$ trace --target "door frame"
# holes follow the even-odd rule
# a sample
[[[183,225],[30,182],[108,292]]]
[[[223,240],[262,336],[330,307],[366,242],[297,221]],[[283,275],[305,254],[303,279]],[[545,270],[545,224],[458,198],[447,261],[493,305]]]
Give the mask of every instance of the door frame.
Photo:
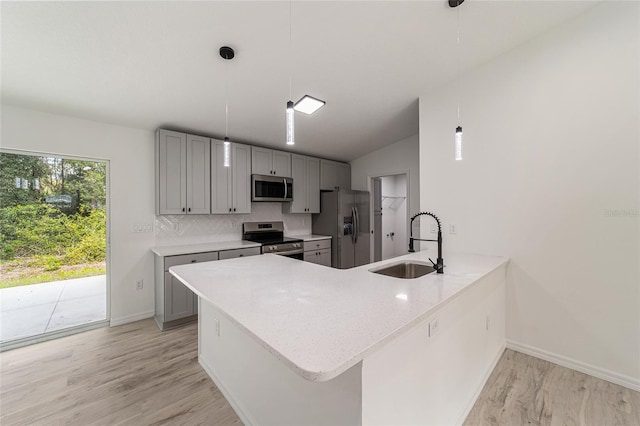
[[[367,189],[370,195],[370,235],[374,236],[370,240],[370,258],[374,260],[375,240],[376,236],[373,232],[373,216],[374,212],[373,201],[373,179],[376,178],[388,177],[402,175],[406,175],[406,197],[405,202],[407,203],[406,214],[406,228],[407,246],[408,248],[408,240],[410,233],[410,226],[409,222],[411,215],[410,207],[411,185],[411,173],[410,169],[402,169],[400,170],[381,172],[367,175]]]
[[[105,271],[106,275],[105,279],[106,291],[106,319],[83,325],[75,326],[30,337],[26,337],[5,342],[0,342],[0,352],[16,348],[54,339],[110,325],[111,313],[111,222],[110,170],[111,168],[109,159],[78,156],[37,151],[4,148],[0,148],[0,153],[45,157],[53,157],[72,160],[98,162],[106,163],[105,183],[106,203],[105,202],[106,222],[106,250]]]

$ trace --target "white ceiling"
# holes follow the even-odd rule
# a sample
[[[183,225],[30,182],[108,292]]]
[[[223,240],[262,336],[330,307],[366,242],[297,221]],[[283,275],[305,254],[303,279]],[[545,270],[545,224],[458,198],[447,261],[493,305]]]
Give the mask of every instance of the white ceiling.
[[[292,6],[292,50],[289,49],[289,2],[262,1],[251,2],[1,2],[1,86],[3,103],[151,130],[164,126],[219,137],[224,137],[225,81],[229,92],[229,133],[230,139],[285,149],[285,105],[289,97],[289,78],[291,73],[293,101],[306,94],[326,100],[327,105],[312,116],[296,113],[296,144],[293,151],[348,161],[418,132],[418,97],[456,77],[456,12],[443,1],[293,1]],[[596,5],[592,1],[491,1],[469,0],[460,7],[461,35],[460,70],[469,70]],[[217,55],[221,45],[231,45],[236,51],[236,58],[227,63]]]

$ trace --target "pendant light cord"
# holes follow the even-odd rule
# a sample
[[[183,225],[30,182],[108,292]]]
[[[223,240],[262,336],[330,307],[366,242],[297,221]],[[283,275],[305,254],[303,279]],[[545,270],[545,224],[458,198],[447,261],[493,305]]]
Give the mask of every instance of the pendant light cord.
[[[225,137],[228,137],[228,64],[225,64]]]
[[[289,3],[289,52],[290,50],[289,56],[289,60],[290,64],[289,69],[290,73],[289,84],[289,88],[290,94],[289,98],[291,101],[292,97],[292,71],[293,65],[292,56],[292,0],[290,0]]]
[[[458,1],[458,5],[456,8],[456,13],[457,21],[456,25],[457,29],[456,51],[457,63],[457,78],[456,76],[457,84],[457,89],[456,87],[457,95],[457,115],[458,127],[460,124],[460,1]]]

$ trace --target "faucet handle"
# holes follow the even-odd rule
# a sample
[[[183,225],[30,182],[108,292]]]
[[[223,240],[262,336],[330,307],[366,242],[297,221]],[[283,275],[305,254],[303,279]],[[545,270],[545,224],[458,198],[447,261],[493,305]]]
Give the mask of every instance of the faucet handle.
[[[437,268],[437,264],[430,258],[427,259],[432,263],[432,264],[434,268]]]

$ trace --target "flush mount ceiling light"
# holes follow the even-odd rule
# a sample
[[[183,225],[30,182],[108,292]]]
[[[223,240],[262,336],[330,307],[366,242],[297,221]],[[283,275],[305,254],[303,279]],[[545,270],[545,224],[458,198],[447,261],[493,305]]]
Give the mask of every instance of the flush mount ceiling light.
[[[312,114],[319,109],[325,105],[326,102],[308,95],[304,95],[300,100],[295,103],[294,108],[297,111],[307,114]]]

